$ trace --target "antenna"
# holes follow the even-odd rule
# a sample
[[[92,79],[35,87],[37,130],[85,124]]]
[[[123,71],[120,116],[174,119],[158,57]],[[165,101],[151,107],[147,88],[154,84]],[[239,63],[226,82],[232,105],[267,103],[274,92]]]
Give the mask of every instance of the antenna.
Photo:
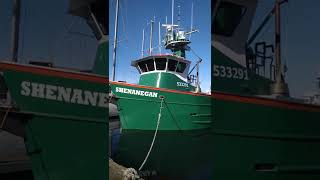
[[[190,31],[194,30],[193,29],[193,3],[192,1],[191,10],[191,24]],[[190,33],[189,40],[191,40],[191,35]]]
[[[144,57],[144,43],[145,31],[143,27],[142,36],[142,42],[141,53],[141,57]]]
[[[158,28],[159,34],[158,38],[159,50],[159,54],[161,54],[161,32],[160,28],[161,24],[159,20]]]
[[[149,54],[152,55],[152,45],[153,31],[153,27],[155,16],[153,20],[151,20],[150,29],[150,43]]]
[[[180,26],[180,20],[181,22],[180,16],[180,12],[181,14],[180,10],[181,6],[179,5],[178,5],[178,17],[177,22],[178,20],[178,26]]]
[[[173,28],[174,20],[174,0],[172,0],[172,21],[171,19],[172,26]]]
[[[166,24],[168,24],[168,20],[166,15]],[[166,27],[166,34],[168,30]]]

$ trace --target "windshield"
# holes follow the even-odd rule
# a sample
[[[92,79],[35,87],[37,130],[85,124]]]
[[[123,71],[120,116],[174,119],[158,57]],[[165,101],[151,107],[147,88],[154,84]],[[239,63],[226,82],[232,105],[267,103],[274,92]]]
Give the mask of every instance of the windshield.
[[[106,2],[107,1],[100,1],[99,3],[95,3],[90,5],[90,11],[92,14],[89,13],[88,19],[87,22],[90,27],[92,30],[96,38],[99,40],[103,37],[102,36],[101,32],[105,35],[107,35],[107,33],[108,13]]]
[[[156,69],[159,70],[165,70],[166,66],[167,60],[166,58],[159,58],[155,59],[156,61]]]
[[[239,24],[242,18],[246,11],[246,8],[240,5],[228,2],[221,2],[217,10],[214,21],[212,29],[213,29],[213,33],[216,34],[226,36],[232,36],[233,33],[236,28]]]
[[[106,2],[108,1],[102,1],[101,3],[97,3],[92,5],[91,8],[91,10],[95,17],[104,35],[108,34],[107,33],[108,14],[107,6]]]
[[[180,62],[179,62],[177,66],[177,68],[176,72],[181,73],[183,73],[186,68],[186,63]]]
[[[144,72],[154,71],[155,69],[154,64],[154,60],[152,59],[148,59],[150,60],[146,60],[144,61],[138,62],[138,65],[141,71]]]

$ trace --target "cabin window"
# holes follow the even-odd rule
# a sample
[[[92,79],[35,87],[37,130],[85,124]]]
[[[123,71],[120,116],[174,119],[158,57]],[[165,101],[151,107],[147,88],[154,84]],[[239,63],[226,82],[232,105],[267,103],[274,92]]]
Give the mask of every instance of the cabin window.
[[[108,19],[108,12],[106,12],[106,8],[105,8],[107,5],[106,1],[102,1],[100,2],[99,2],[92,4],[90,8],[93,13],[95,16],[99,26],[101,29],[104,35],[107,35]]]
[[[143,62],[138,62],[138,65],[142,72],[154,71],[155,69],[154,64],[154,60],[152,59],[148,59],[150,60],[141,61]]]
[[[180,62],[177,64],[177,68],[176,72],[181,73],[183,73],[186,68],[186,63]]]
[[[239,24],[242,18],[246,11],[246,8],[240,5],[228,2],[221,2],[217,10],[212,28],[214,34],[216,34],[226,36],[232,36],[233,33]]]
[[[165,58],[157,58],[156,61],[156,69],[159,70],[165,70],[166,66],[167,59]]]
[[[154,64],[154,60],[152,59],[148,60],[147,59],[146,64],[149,72],[150,71],[154,71],[155,69]]]
[[[92,16],[89,16],[87,23],[89,25],[93,32],[97,40],[100,40],[102,37],[101,32],[100,34],[99,28],[95,23],[95,21],[94,21]]]
[[[146,62],[139,62],[138,65],[142,72],[147,72],[147,67],[145,63]]]
[[[171,71],[175,71],[177,66],[178,61],[170,59],[168,62],[168,70]]]

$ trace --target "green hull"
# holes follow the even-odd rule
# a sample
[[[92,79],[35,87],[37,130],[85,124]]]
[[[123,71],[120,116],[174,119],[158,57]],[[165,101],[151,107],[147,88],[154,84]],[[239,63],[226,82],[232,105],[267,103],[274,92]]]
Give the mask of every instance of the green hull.
[[[212,154],[214,166],[213,170],[214,176],[220,179],[232,179],[236,178],[241,179],[313,179],[320,177],[320,157],[316,153],[320,148],[320,132],[317,130],[320,126],[319,118],[320,108],[308,105],[251,97],[244,97],[232,95],[216,93],[213,100],[214,125],[212,127],[212,141],[213,149]]]
[[[106,100],[106,88],[107,78],[100,76],[86,74],[33,66],[20,65],[9,63],[1,63],[0,65],[5,81],[15,105],[23,113],[31,114],[31,118],[26,121],[26,148],[32,162],[32,168],[35,180],[59,180],[82,179],[108,179],[108,138],[107,134],[108,130],[107,115],[108,109],[106,105],[102,100]]]
[[[111,83],[111,87],[117,98],[118,107],[121,123],[121,134],[119,147],[116,160],[120,163],[128,167],[133,167],[138,169],[145,157],[149,149],[156,129],[161,102],[160,97],[163,96],[164,98],[159,128],[151,154],[142,170],[145,175],[154,175],[156,171],[157,177],[174,179],[196,177],[200,175],[196,172],[202,171],[210,165],[210,161],[205,156],[199,157],[194,154],[207,154],[210,152],[207,145],[208,140],[208,133],[204,133],[211,127],[211,99],[209,95],[190,93],[186,92],[182,93],[174,93],[173,91],[142,86],[129,85],[122,83]],[[142,90],[148,94],[147,92],[156,93],[156,97],[143,96],[132,90]],[[188,164],[180,164],[185,161],[195,162],[198,166],[196,171]],[[208,173],[200,173],[207,177]],[[202,147],[197,150],[192,147]],[[183,174],[181,172],[190,172]]]
[[[127,91],[119,92],[119,88],[133,89],[148,92],[156,92],[165,97],[159,129],[153,148],[143,171],[156,171],[158,175],[173,179],[177,175],[186,179],[198,179],[194,176],[204,175],[203,179],[291,179],[313,179],[320,176],[320,157],[317,153],[320,149],[320,134],[318,130],[320,126],[319,118],[320,112],[319,107],[264,98],[250,97],[214,92],[213,97],[162,89],[118,83],[111,83],[112,90],[118,99],[118,105],[122,127],[119,151],[117,160],[124,165],[132,167],[139,168],[149,149],[155,132],[160,105],[160,98],[141,97],[135,93]]]
[[[162,130],[157,133],[156,139],[149,157],[140,173],[143,177],[156,177],[162,179],[212,179],[212,174],[213,164],[207,156],[201,156],[204,155],[210,155],[211,151],[208,143],[210,140],[210,134],[205,130],[167,131]],[[122,130],[120,139],[119,148],[115,157],[115,160],[121,164],[138,169],[141,165],[146,156],[151,144],[154,135],[154,131],[140,130]]]
[[[121,121],[121,129],[154,130],[156,127],[161,102],[160,97],[164,96],[162,116],[159,128],[159,130],[192,130],[205,129],[211,127],[211,100],[209,95],[184,92],[185,93],[174,93],[174,91],[165,91],[158,88],[154,88],[143,86],[134,86],[136,85],[127,86],[127,84],[111,82],[112,93],[113,91],[118,99],[118,108]],[[143,90],[146,95],[137,94]],[[156,95],[157,96],[149,97],[152,95]],[[132,91],[137,89],[138,91]]]

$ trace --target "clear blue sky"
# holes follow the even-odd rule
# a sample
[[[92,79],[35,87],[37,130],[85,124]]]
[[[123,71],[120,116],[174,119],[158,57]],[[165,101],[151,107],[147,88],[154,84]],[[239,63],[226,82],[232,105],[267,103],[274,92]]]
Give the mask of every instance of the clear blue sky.
[[[120,9],[119,20],[118,39],[119,43],[118,48],[116,76],[116,80],[124,80],[131,83],[137,83],[138,81],[139,75],[136,69],[130,66],[132,60],[135,60],[141,57],[142,28],[146,28],[145,48],[149,47],[149,37],[150,27],[146,24],[155,16],[156,18],[154,40],[154,44],[158,45],[158,25],[159,19],[164,25],[166,16],[168,16],[168,22],[171,23],[171,0],[140,0],[136,1],[128,0],[120,0],[121,4]],[[199,57],[200,56],[203,60],[200,66],[200,78],[202,90],[206,91],[210,90],[211,78],[211,32],[210,25],[211,21],[210,0],[175,0],[175,14],[174,19],[177,24],[178,5],[180,5],[181,19],[181,26],[190,31],[191,15],[191,5],[194,1],[194,27],[199,29],[199,33],[193,34],[191,38],[191,47]],[[112,57],[112,43],[114,35],[115,0],[109,0],[109,6],[110,12],[109,19],[110,44],[109,53],[109,73],[111,79]],[[187,59],[192,60],[193,66],[198,59],[192,52],[187,52]],[[162,38],[165,29],[161,26]],[[169,53],[169,51],[162,49],[162,53]],[[159,54],[157,47],[154,53]]]
[[[282,42],[282,60],[286,61],[289,69],[286,75],[290,90],[292,96],[300,97],[314,90],[316,85],[315,80],[319,73],[320,69],[320,55],[317,50],[319,45],[320,35],[320,27],[318,24],[320,1],[312,1],[290,0],[288,5],[282,6],[282,29],[283,33]],[[130,60],[140,58],[142,29],[153,16],[159,17],[163,23],[167,14],[170,23],[171,7],[171,0],[156,1],[142,0],[137,1],[121,0],[119,24],[119,44],[118,48],[117,80],[125,80],[132,83],[137,83],[138,75],[137,70],[130,66]],[[211,34],[209,33],[210,15],[210,1],[195,1],[194,16],[194,24],[201,32],[192,36],[193,43],[191,45],[204,60],[201,66],[201,74],[200,74],[203,90],[208,90],[210,87],[210,73],[211,75],[210,62],[211,57],[210,48],[210,44]],[[255,19],[252,30],[254,30],[256,25],[260,23],[273,6],[274,0],[259,0],[258,6]],[[182,23],[188,28],[190,25],[190,12],[192,0],[184,1],[180,0],[176,0],[175,5],[181,4]],[[110,12],[110,24],[109,28],[110,32],[110,50],[112,49],[115,8],[115,0],[109,0]],[[273,18],[268,24],[259,39],[273,43],[273,33],[274,23]],[[198,59],[191,55],[187,56],[194,62]],[[112,52],[110,51],[110,74],[111,72]],[[156,39],[154,43],[158,43]],[[146,42],[149,42],[147,37]]]
[[[34,60],[54,62],[58,66],[73,67],[81,69],[91,69],[95,55],[96,43],[96,39],[69,32],[80,32],[89,35],[93,35],[84,21],[79,18],[71,16],[67,14],[68,6],[68,0],[43,1],[33,0],[28,0],[28,2],[22,1],[20,50],[19,55],[21,62],[26,63],[30,60]],[[319,13],[320,1],[314,0],[289,0],[289,6],[285,5],[282,9],[284,16],[288,10],[288,25],[283,25],[283,30],[287,29],[287,42],[283,38],[284,48],[282,54],[287,60],[289,68],[287,75],[287,80],[289,84],[292,95],[297,96],[301,96],[305,93],[314,89],[315,85],[315,80],[320,70],[320,61],[319,44],[320,36]],[[140,57],[142,29],[154,15],[164,23],[166,14],[170,23],[171,9],[171,0],[121,0],[122,4],[119,22],[120,26],[119,31],[119,41],[118,66],[117,70],[118,80],[128,80],[128,82],[137,82],[138,75],[135,69],[130,66],[130,61]],[[210,49],[210,42],[211,38],[210,29],[210,0],[195,0],[194,13],[194,26],[200,30],[200,32],[192,36],[192,47],[204,60],[201,66],[201,74],[202,86],[204,90],[208,89],[210,82],[210,62],[211,58]],[[10,58],[10,47],[12,4],[12,0],[0,0],[0,59],[6,59]],[[182,23],[188,28],[190,27],[190,18],[191,0],[176,0],[176,5],[181,4]],[[272,0],[259,0],[259,6],[257,10],[257,17],[254,24],[262,20],[267,11],[269,11],[274,1]],[[112,41],[114,22],[114,0],[110,0],[110,38]],[[272,35],[273,29],[273,20],[268,25],[266,32],[259,38],[273,39]],[[195,62],[197,59],[190,52],[188,58]],[[113,46],[110,40],[110,46]],[[283,17],[283,21],[287,18]]]

